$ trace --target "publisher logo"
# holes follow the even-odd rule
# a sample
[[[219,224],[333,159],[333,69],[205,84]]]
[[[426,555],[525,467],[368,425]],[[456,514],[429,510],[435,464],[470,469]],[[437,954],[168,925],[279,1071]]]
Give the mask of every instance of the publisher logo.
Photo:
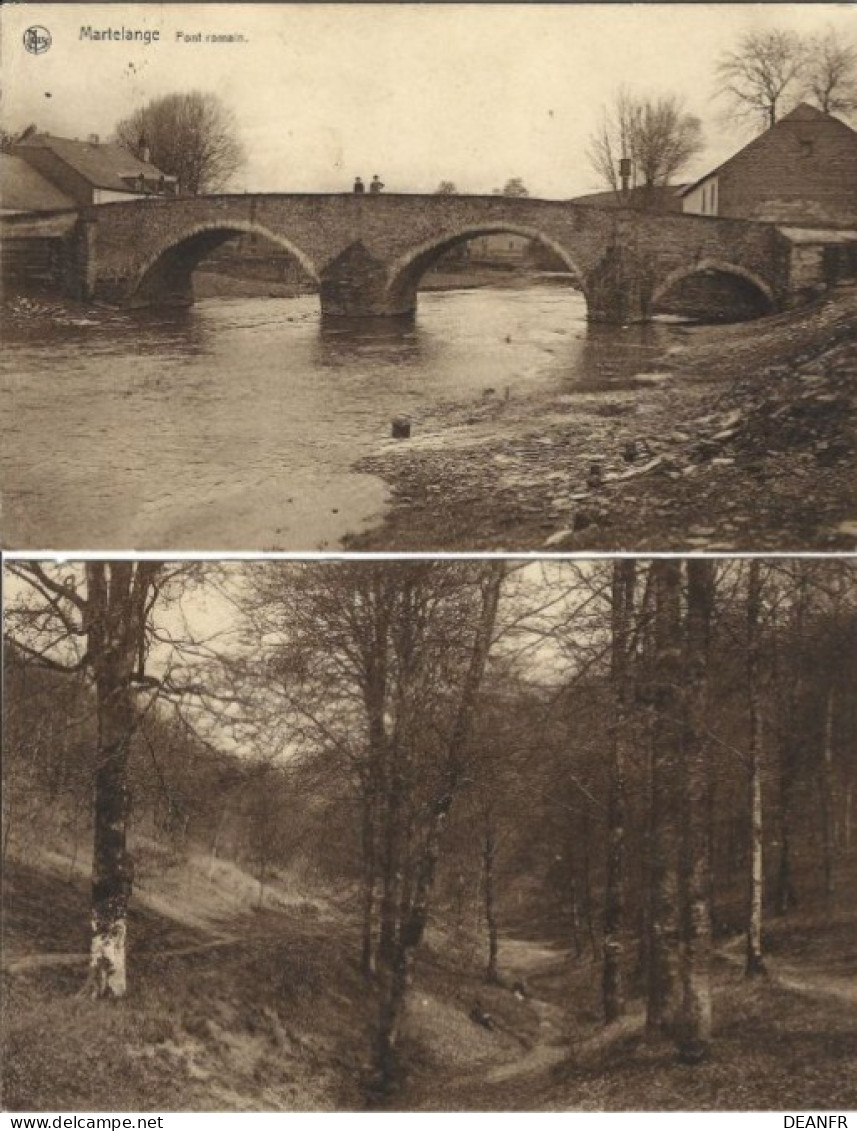
[[[30,27],[24,32],[23,41],[26,50],[33,54],[39,55],[47,52],[51,45],[52,39],[50,32],[44,27],[35,25]]]

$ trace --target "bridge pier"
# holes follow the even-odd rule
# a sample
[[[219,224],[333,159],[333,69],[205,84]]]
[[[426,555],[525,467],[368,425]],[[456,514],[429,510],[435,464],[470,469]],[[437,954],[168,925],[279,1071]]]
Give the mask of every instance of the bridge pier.
[[[649,320],[651,316],[652,298],[654,287],[653,273],[640,259],[619,243],[609,246],[603,258],[591,273],[587,281],[588,321],[620,325]]]
[[[359,241],[352,244],[339,256],[328,265],[321,276],[319,292],[323,319],[359,319],[377,317],[383,318],[413,316],[416,309],[416,288],[393,292],[388,285],[388,266],[374,256]]]

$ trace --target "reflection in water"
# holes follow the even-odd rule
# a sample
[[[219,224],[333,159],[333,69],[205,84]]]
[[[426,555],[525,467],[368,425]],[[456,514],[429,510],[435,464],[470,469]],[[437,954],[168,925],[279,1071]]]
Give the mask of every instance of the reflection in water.
[[[651,323],[642,323],[620,328],[599,323],[587,324],[579,360],[575,389],[581,391],[606,391],[627,388],[633,383],[629,379],[644,370],[652,356],[657,353],[665,338],[664,327]]]
[[[377,513],[385,497],[381,483],[350,471],[354,462],[390,436],[390,419],[445,400],[471,401],[489,387],[521,395],[537,391],[613,390],[622,386],[673,333],[668,327],[587,327],[583,298],[563,286],[421,294],[417,321],[400,329],[370,322],[329,328],[320,324],[317,295],[286,299],[210,299],[187,311],[114,314],[107,321],[57,329],[48,339],[7,341],[0,369],[0,398],[6,422],[0,468],[3,497],[3,544],[17,548],[313,549],[336,540]]]
[[[419,364],[430,347],[414,317],[403,319],[353,319],[330,322],[326,319],[319,322],[316,359],[320,366],[328,368],[341,368],[364,364],[400,365]]]

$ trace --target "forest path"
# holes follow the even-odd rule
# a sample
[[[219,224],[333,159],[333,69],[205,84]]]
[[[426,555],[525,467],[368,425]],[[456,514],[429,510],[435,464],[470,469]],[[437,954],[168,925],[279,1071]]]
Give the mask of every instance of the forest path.
[[[569,1029],[568,1013],[561,1002],[544,1000],[538,977],[558,974],[566,956],[554,948],[526,940],[504,939],[501,944],[502,970],[510,979],[521,978],[534,986],[534,994],[525,1000],[538,1020],[532,1040],[518,1040],[519,1048],[513,1049],[504,1026],[490,1036],[471,1025],[473,1046],[478,1044],[483,1052],[479,1059],[459,1055],[460,1041],[449,1042],[443,1062],[444,1085],[441,1093],[421,1082],[408,1091],[407,1101],[415,1100],[414,1110],[542,1110],[549,1104],[563,1064],[570,1064],[577,1070],[600,1064],[613,1045],[618,1048],[645,1031],[645,1007],[643,1001],[629,1001],[626,1015],[608,1026],[596,1022]],[[829,973],[821,965],[766,958],[767,978],[773,984],[820,1001],[831,1000],[857,1006],[857,983],[854,979]],[[716,949],[715,958],[724,960],[732,969],[743,967],[742,939]],[[485,1040],[494,1036],[493,1047]]]
[[[815,968],[810,964],[800,966],[765,955],[765,975],[769,981],[786,989],[816,997],[826,997],[857,1006],[857,983],[853,978],[833,975]],[[736,948],[743,945],[740,939],[735,944],[719,949],[716,954],[734,967],[744,966],[745,958]]]
[[[543,984],[564,980],[568,953],[542,941],[507,937],[500,939],[500,959],[505,987],[480,988],[479,982],[453,997],[418,990],[409,1012],[408,1031],[427,1049],[432,1066],[442,1065],[443,1088],[437,1088],[437,1069],[411,1077],[404,1093],[395,1099],[408,1110],[500,1110],[518,1106],[531,1087],[542,1088],[550,1079],[550,1071],[569,1057],[566,1012],[562,1004],[548,999]],[[474,1001],[479,1001],[492,1018],[488,1028],[474,1022],[467,1012]]]
[[[155,954],[160,958],[182,957],[233,946],[261,944],[279,941],[281,936],[276,932],[268,931],[263,933],[247,933],[240,935],[221,935],[204,942],[162,949],[144,946],[136,949],[136,955]],[[1,967],[4,973],[17,974],[43,969],[87,964],[90,954],[81,952],[73,953],[49,952],[38,954],[24,955],[13,958],[3,958]],[[134,952],[129,955],[129,960],[133,962]]]

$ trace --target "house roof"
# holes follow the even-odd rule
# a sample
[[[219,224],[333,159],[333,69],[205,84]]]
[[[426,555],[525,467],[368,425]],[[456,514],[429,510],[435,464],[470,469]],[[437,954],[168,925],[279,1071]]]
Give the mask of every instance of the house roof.
[[[681,190],[679,195],[683,197],[723,170],[739,158],[751,151],[773,132],[791,128],[796,123],[807,123],[817,125],[824,123],[832,123],[853,136],[855,144],[857,144],[857,132],[839,119],[807,103],[802,102],[773,125],[715,168]]]
[[[571,203],[604,207],[633,207],[646,197],[655,204],[656,211],[681,211],[681,206],[678,199],[685,185],[664,185],[662,186],[653,186],[648,189],[640,185],[629,189],[627,200],[623,199],[621,193],[613,189],[586,194],[572,198]]]
[[[46,212],[73,209],[77,207],[74,201],[62,192],[22,158],[11,154],[3,154],[0,158],[0,209],[9,212]]]
[[[95,188],[126,192],[130,189],[126,178],[137,178],[142,174],[146,180],[157,180],[164,176],[167,181],[174,181],[175,177],[167,176],[153,164],[140,160],[124,148],[116,144],[61,138],[46,134],[34,134],[16,146],[16,153],[22,153],[25,149],[39,148],[48,149],[72,168]]]

